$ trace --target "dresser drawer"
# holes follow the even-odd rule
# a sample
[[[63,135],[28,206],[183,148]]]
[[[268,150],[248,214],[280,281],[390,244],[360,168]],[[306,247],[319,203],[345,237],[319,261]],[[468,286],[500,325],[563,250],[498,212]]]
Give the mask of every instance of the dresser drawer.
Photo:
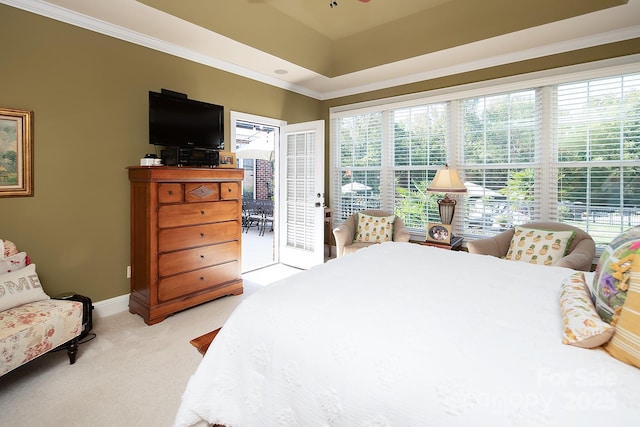
[[[159,276],[164,277],[184,272],[198,269],[238,259],[239,255],[239,241],[228,242],[168,253],[160,254],[158,258],[158,270]]]
[[[219,222],[239,219],[240,215],[240,206],[238,201],[218,201],[220,202],[189,203],[174,205],[166,205],[158,207],[158,226],[161,228],[175,227],[200,224],[204,223]]]
[[[158,203],[178,203],[183,201],[182,184],[178,183],[163,183],[158,185]]]
[[[160,229],[158,236],[158,252],[165,252],[207,245],[233,240],[240,240],[241,226],[238,220],[225,222],[215,223],[198,226],[192,226],[176,228]]]
[[[225,182],[220,184],[220,199],[227,200],[238,200],[240,193],[240,184],[236,182]]]
[[[158,285],[158,299],[162,302],[177,298],[183,297],[201,291],[238,279],[240,276],[240,264],[236,261],[230,262],[182,274],[159,280]]]
[[[219,200],[220,191],[220,187],[219,183],[184,183],[185,199],[186,202],[194,202],[215,201]]]

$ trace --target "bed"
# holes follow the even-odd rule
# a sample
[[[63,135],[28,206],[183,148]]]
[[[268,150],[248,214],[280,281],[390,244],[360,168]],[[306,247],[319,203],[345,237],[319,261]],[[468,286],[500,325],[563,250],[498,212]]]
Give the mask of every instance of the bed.
[[[559,306],[559,284],[576,272],[567,268],[535,265],[408,243],[390,242],[376,245],[275,283],[247,297],[230,316],[187,385],[175,421],[175,427],[215,424],[230,426],[553,426],[614,424],[618,426],[636,426],[640,417],[640,370],[613,358],[601,348],[588,349],[562,344],[563,329]]]

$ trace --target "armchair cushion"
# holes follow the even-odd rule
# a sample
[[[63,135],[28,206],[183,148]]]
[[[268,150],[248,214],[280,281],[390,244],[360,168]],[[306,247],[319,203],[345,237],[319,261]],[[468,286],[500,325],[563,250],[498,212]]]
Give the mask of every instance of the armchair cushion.
[[[82,317],[83,307],[81,302],[66,300],[58,300],[50,299],[21,305],[4,311],[0,311],[0,376],[57,347],[78,337],[82,330]]]
[[[357,215],[357,225],[354,243],[380,243],[390,241],[392,241],[393,231],[393,224],[396,218],[395,215],[385,216],[375,216],[369,215],[359,212]]]
[[[46,300],[50,298],[43,290],[39,279],[36,272],[36,264],[30,264],[29,266],[12,272],[0,275],[0,311],[6,310],[20,305],[38,301]]]

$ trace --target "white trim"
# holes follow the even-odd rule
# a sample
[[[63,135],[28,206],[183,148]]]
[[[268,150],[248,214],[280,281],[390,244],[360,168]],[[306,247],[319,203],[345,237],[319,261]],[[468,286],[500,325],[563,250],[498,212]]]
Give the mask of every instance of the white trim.
[[[100,301],[93,303],[94,308],[93,315],[94,318],[103,318],[111,315],[116,314],[123,312],[128,311],[129,296],[130,294],[123,295]]]
[[[330,119],[377,110],[381,107],[385,109],[393,109],[416,105],[422,102],[433,103],[480,96],[492,93],[508,92],[518,90],[590,79],[616,74],[626,74],[640,71],[640,54],[632,55],[589,63],[570,66],[490,80],[415,93],[332,107],[330,107]]]

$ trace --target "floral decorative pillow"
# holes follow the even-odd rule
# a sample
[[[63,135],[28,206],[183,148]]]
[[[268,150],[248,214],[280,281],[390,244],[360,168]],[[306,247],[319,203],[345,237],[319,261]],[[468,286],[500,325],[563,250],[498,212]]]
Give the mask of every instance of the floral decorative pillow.
[[[395,220],[395,215],[379,217],[358,213],[357,216],[357,224],[354,242],[373,243],[381,243],[393,240],[393,224]]]
[[[617,236],[604,248],[597,265],[592,286],[596,309],[601,318],[606,322],[615,325],[618,316],[626,300],[631,274],[632,254],[640,254],[640,225]]]
[[[18,253],[17,247],[16,247],[15,243],[12,242],[7,240],[0,239],[0,259],[1,259],[12,256]]]
[[[0,260],[0,274],[6,273],[18,270],[25,267],[30,264],[30,260],[28,256],[25,252],[21,252],[14,255]]]
[[[614,328],[601,320],[596,311],[591,299],[590,292],[586,284],[583,273],[575,273],[564,280],[561,286],[560,299],[560,305],[563,322],[563,344],[567,344],[585,348],[592,348],[600,346],[604,344],[610,340],[614,332]]]
[[[505,257],[506,259],[537,264],[552,265],[565,256],[567,249],[575,234],[575,231],[557,231],[533,229],[519,226],[515,226],[514,235],[511,240],[509,249]]]
[[[0,312],[23,304],[38,301],[45,300],[50,298],[43,290],[39,279],[36,272],[36,264],[31,264],[23,268],[16,271],[0,275]]]

